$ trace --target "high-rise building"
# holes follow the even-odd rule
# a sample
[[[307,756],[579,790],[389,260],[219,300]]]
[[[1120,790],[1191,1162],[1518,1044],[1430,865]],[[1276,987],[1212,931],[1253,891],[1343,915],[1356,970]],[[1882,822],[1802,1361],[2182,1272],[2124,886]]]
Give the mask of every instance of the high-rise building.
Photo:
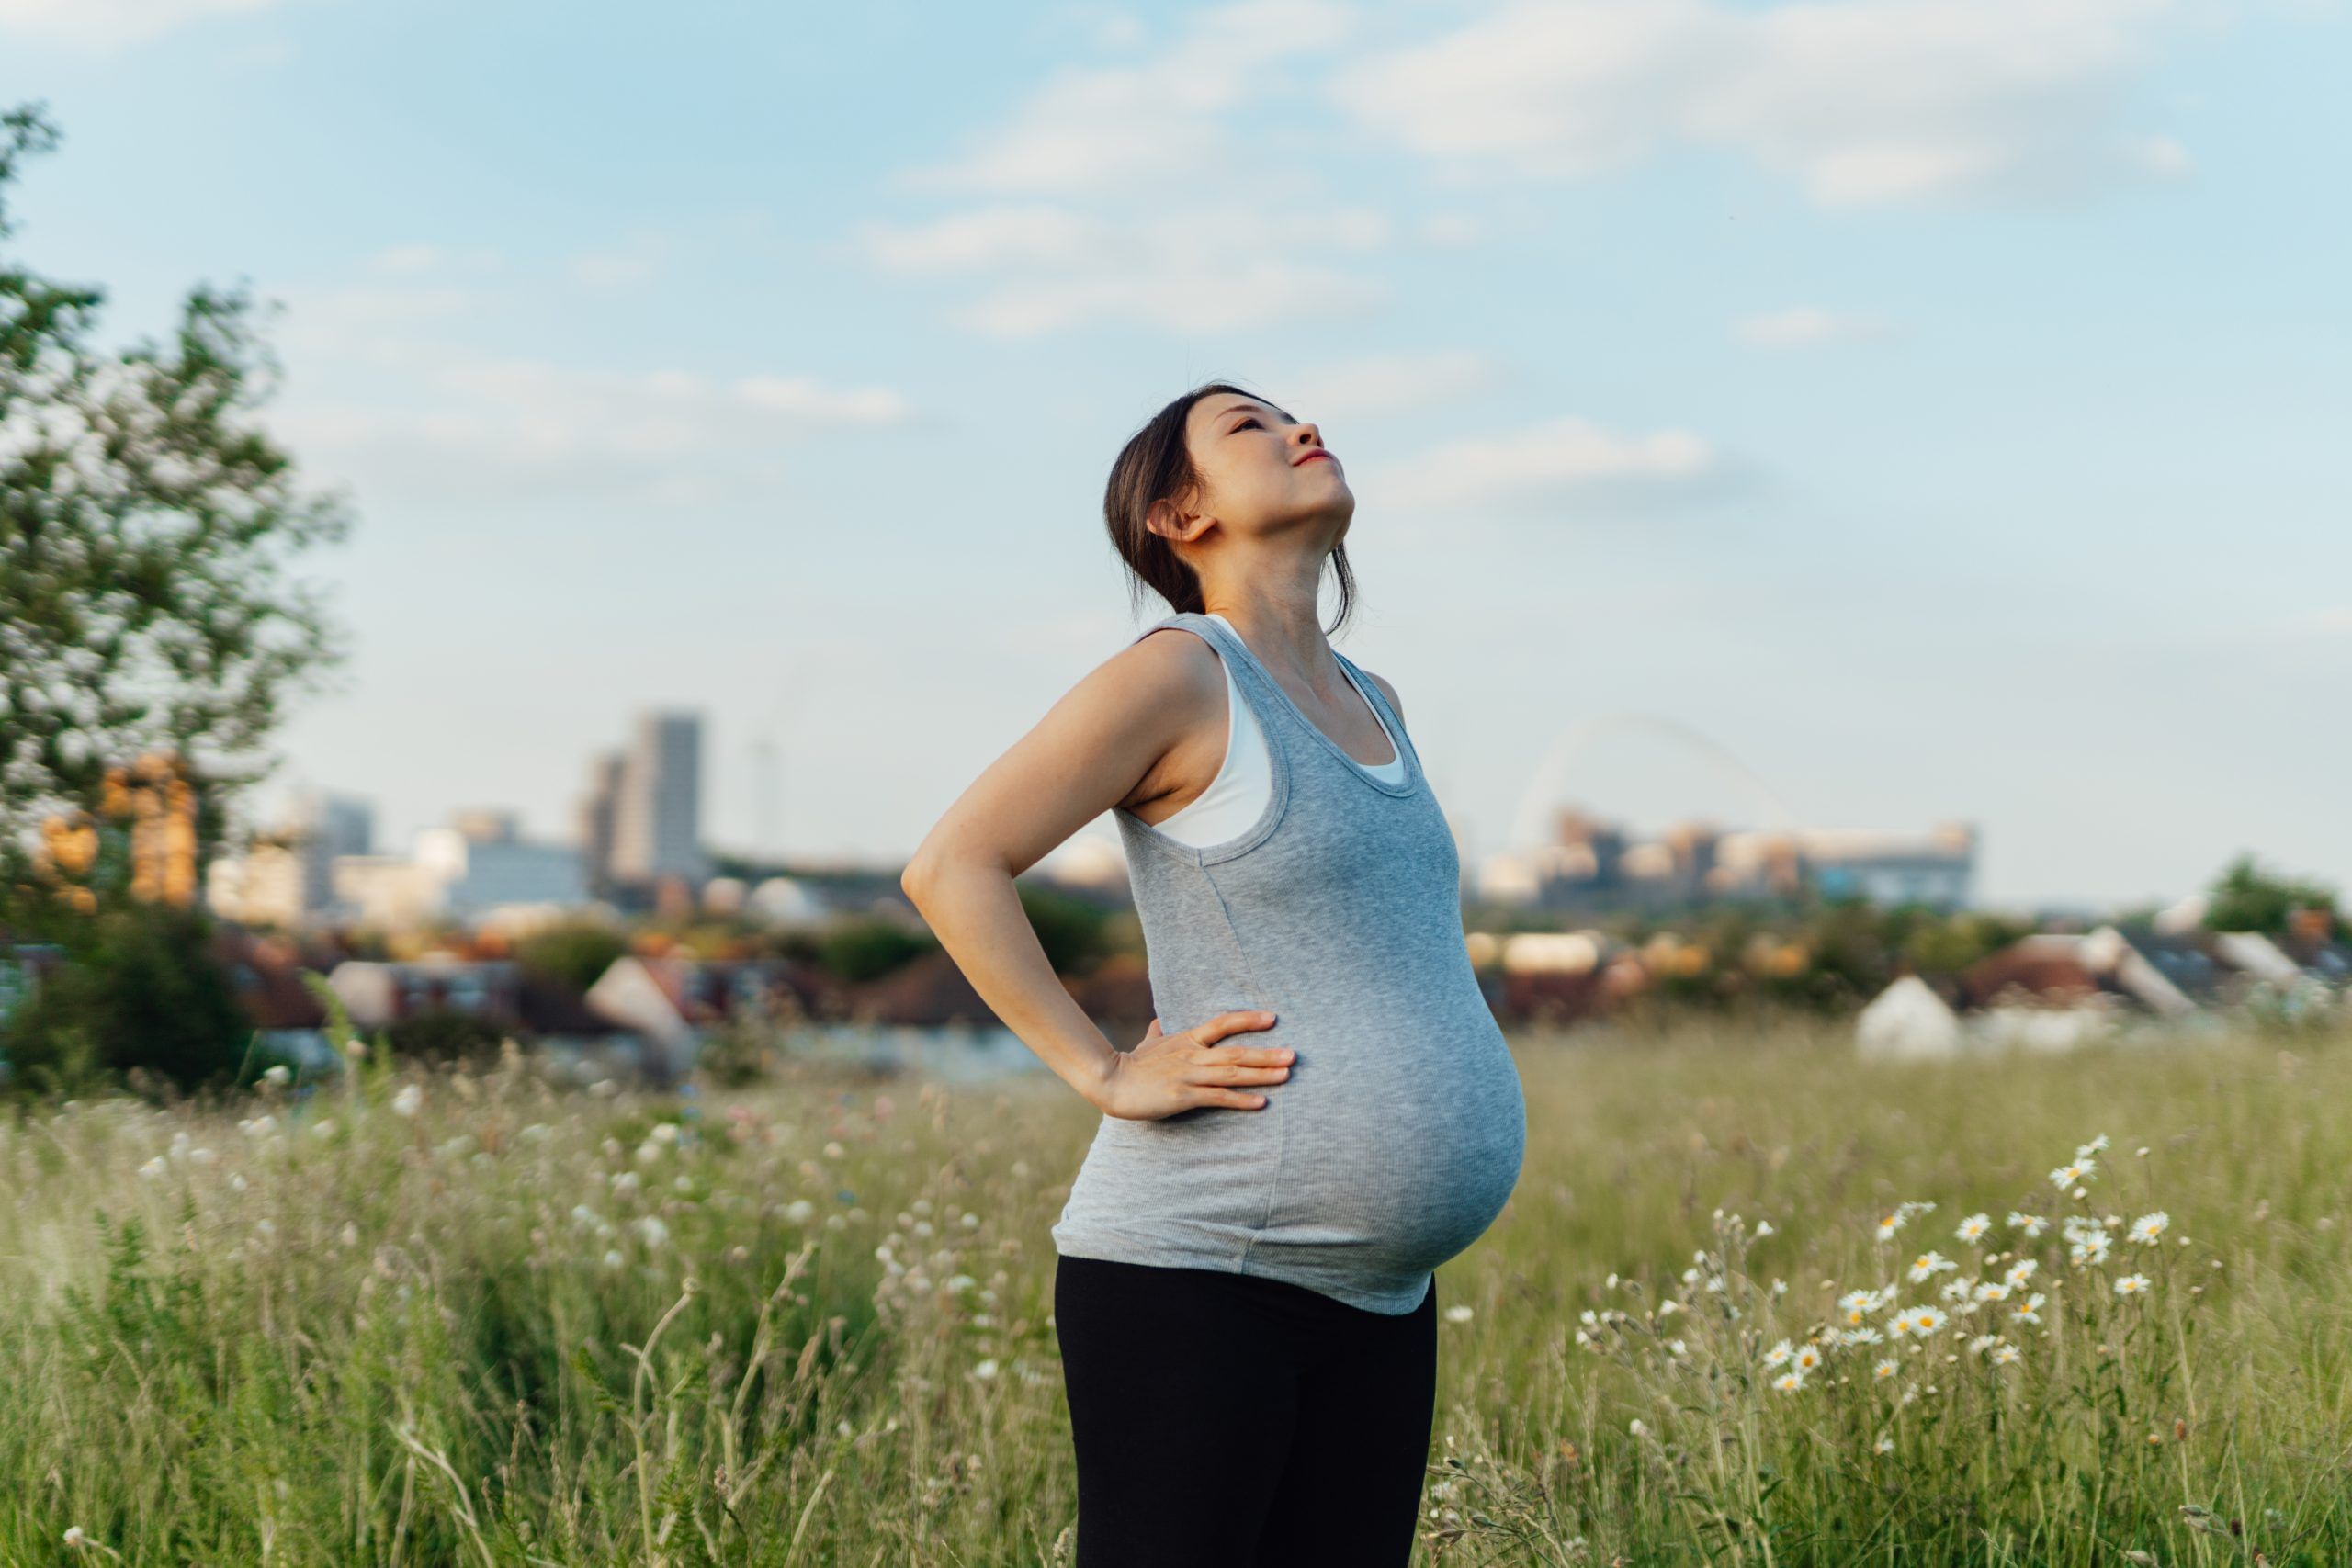
[[[366,799],[312,788],[301,794],[288,815],[286,837],[291,840],[301,869],[301,910],[307,914],[327,911],[334,898],[333,866],[336,856],[373,854],[373,809]]]
[[[616,882],[646,887],[674,875],[695,886],[707,878],[708,868],[699,842],[701,716],[691,712],[656,711],[641,714],[622,766],[614,819],[611,866]]]
[[[626,754],[618,750],[599,753],[592,762],[589,788],[579,804],[576,830],[583,870],[592,897],[605,897],[615,886],[613,862],[616,826]]]

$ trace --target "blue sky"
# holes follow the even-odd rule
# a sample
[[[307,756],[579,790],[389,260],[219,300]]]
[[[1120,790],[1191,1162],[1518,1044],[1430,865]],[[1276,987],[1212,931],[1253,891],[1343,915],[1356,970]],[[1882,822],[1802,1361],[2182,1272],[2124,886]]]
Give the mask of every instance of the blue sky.
[[[331,583],[356,657],[285,729],[281,778],[369,795],[393,846],[459,805],[511,804],[538,834],[566,834],[590,756],[650,703],[706,712],[708,835],[717,844],[892,860],[1069,686],[1139,629],[1098,510],[1111,457],[1151,410],[1201,378],[1238,378],[1321,424],[1360,501],[1348,544],[1363,598],[1339,646],[1396,684],[1439,794],[1476,857],[1510,845],[1557,790],[1645,829],[1687,815],[1839,826],[1981,825],[1980,891],[1992,901],[2128,901],[2190,891],[2241,849],[2352,891],[2352,316],[2346,9],[2322,0],[1890,0],[968,6],[367,5],[355,0],[0,0],[0,102],[43,101],[64,136],[15,191],[15,254],[48,275],[107,285],[111,338],[158,332],[191,283],[243,281],[287,307],[273,331],[288,378],[261,416],[319,480],[350,486],[359,526],[306,570]],[[774,810],[755,807],[754,750],[764,737],[782,761]]]

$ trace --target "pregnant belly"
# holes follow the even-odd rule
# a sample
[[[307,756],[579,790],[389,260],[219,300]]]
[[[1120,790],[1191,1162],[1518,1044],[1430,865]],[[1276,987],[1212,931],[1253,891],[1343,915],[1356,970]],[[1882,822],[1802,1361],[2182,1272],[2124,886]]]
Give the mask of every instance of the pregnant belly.
[[[1417,1051],[1400,1060],[1340,1044],[1302,1055],[1294,1079],[1272,1090],[1283,1120],[1282,1160],[1263,1241],[1282,1247],[1327,1247],[1336,1256],[1360,1253],[1366,1267],[1403,1270],[1432,1269],[1468,1247],[1491,1226],[1516,1185],[1524,1156],[1526,1111],[1515,1066],[1498,1031],[1475,1031],[1460,1050]]]

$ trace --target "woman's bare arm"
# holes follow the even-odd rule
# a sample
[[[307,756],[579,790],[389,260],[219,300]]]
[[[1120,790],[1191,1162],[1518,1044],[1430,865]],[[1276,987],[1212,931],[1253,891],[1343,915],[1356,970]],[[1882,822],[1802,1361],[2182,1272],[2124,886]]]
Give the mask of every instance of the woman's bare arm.
[[[1012,880],[1106,809],[1170,792],[1164,764],[1171,750],[1215,726],[1222,746],[1223,676],[1214,653],[1189,633],[1144,637],[1091,671],[967,788],[923,839],[901,877],[902,887],[984,1002],[1064,1080],[1100,1106],[1122,1055],[1083,1012],[1056,975],[1017,897]],[[1220,758],[1206,758],[1211,773]]]

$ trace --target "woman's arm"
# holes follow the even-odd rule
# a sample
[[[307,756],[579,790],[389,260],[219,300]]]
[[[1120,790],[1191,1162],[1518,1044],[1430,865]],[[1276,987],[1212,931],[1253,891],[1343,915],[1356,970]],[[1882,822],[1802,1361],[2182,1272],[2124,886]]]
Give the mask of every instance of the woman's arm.
[[[1013,879],[1100,814],[1125,801],[1153,799],[1174,787],[1156,775],[1170,750],[1189,734],[1222,733],[1224,678],[1215,654],[1186,633],[1144,637],[1090,672],[967,789],[924,838],[902,875],[901,886],[985,1003],[1063,1079],[1100,1108],[1127,1112],[1165,1103],[1177,1090],[1166,1083],[1113,1092],[1125,1056],[1087,1017],[1055,974],[1015,891]],[[1279,1082],[1277,1076],[1239,1067],[1250,1054],[1228,1047],[1216,1077],[1192,1076],[1189,1084]],[[1192,1103],[1261,1105],[1261,1097],[1203,1089]],[[1227,1031],[1206,1024],[1193,1032],[1204,1044]]]

